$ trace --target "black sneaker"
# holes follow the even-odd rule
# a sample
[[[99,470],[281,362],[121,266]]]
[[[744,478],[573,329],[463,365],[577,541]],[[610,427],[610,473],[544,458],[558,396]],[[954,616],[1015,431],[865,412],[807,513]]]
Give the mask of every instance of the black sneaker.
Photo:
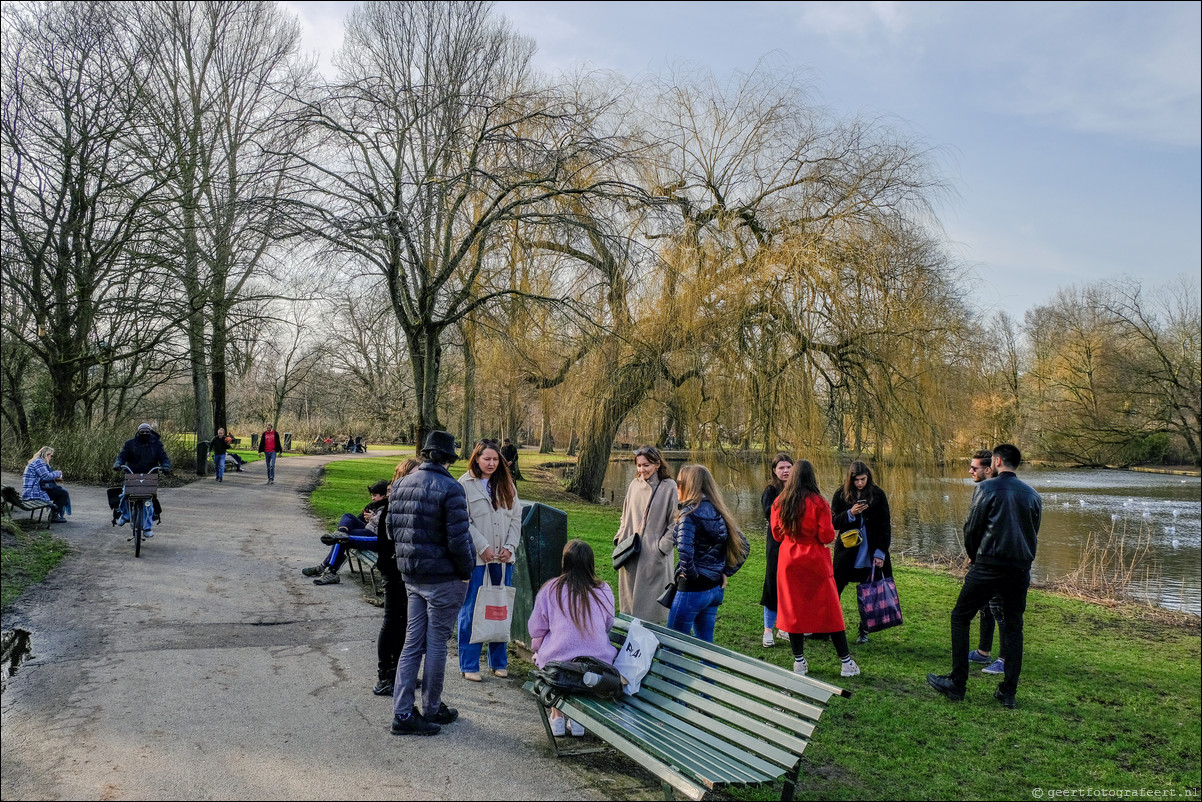
[[[340,583],[340,578],[337,573],[329,569],[327,569],[312,582],[316,585],[328,585]]]
[[[860,632],[855,640],[855,644],[861,645],[865,644],[869,642],[869,637],[868,633],[864,632]]]
[[[444,703],[440,703],[438,710],[433,714],[426,714],[425,719],[429,722],[439,725],[444,725],[454,722],[458,716],[458,710],[453,708],[448,708]]]
[[[302,575],[307,577],[312,576],[318,576],[324,572],[328,566],[323,565],[308,567],[301,570]]]
[[[965,697],[965,692],[964,688],[957,686],[952,680],[949,675],[937,675],[930,672],[927,676],[927,681],[928,685],[954,702],[962,701]]]
[[[332,546],[336,544],[345,544],[349,543],[349,538],[346,534],[339,532],[340,533],[328,534],[324,534],[319,537],[323,545]]]
[[[395,714],[391,727],[391,735],[434,735],[440,732],[441,727],[428,721],[420,714],[415,706],[409,716],[403,718]]]
[[[393,681],[390,679],[380,679],[371,692],[377,696],[393,696]]]
[[[994,690],[994,698],[1002,704],[1006,709],[1015,709],[1017,706],[1015,694],[1004,692],[1000,687]]]

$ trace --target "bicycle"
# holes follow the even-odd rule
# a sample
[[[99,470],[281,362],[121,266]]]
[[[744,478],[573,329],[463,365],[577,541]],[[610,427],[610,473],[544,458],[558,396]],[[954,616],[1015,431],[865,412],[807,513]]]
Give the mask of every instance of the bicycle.
[[[153,500],[158,487],[159,477],[155,474],[163,469],[157,465],[150,472],[143,474],[134,473],[129,467],[122,465],[128,474],[125,478],[121,503],[125,505],[131,527],[132,539],[135,545],[135,558],[139,557],[145,530],[153,528],[153,519],[154,515]]]

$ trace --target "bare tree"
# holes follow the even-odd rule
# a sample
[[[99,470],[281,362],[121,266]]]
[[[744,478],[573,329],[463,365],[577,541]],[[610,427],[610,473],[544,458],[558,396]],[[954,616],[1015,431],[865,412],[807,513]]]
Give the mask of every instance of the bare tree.
[[[144,109],[128,90],[136,80],[140,55],[123,33],[125,6],[87,1],[73,4],[37,3],[6,9],[3,55],[3,116],[0,128],[4,154],[0,191],[5,226],[3,235],[5,300],[27,311],[3,317],[5,336],[19,341],[49,372],[54,426],[69,427],[80,413],[90,414],[95,398],[115,389],[120,397],[147,373],[143,355],[166,348],[169,340],[156,303],[164,284],[157,233],[162,229],[161,182],[132,158],[127,139],[145,125]],[[123,361],[127,370],[112,369]]]
[[[345,47],[336,57],[340,83],[323,89],[326,97],[309,108],[306,121],[325,136],[323,150],[305,159],[311,174],[310,196],[297,199],[297,214],[308,234],[323,239],[330,251],[382,276],[396,317],[406,336],[418,407],[419,437],[440,426],[439,401],[445,331],[513,289],[480,292],[482,275],[497,268],[495,243],[512,221],[534,223],[554,211],[552,201],[561,194],[597,191],[597,184],[583,177],[611,156],[611,145],[591,130],[599,110],[570,95],[536,87],[528,71],[534,44],[494,16],[487,2],[425,2],[365,3],[354,10],[347,21]]]

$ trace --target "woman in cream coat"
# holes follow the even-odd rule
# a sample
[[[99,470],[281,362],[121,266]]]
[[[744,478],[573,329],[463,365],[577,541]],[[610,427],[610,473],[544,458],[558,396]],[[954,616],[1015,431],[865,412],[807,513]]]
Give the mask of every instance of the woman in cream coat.
[[[482,644],[471,643],[473,614],[477,597],[487,570],[493,583],[513,584],[513,566],[520,541],[521,521],[521,508],[511,476],[495,440],[481,440],[471,454],[467,469],[460,479],[466,494],[470,532],[476,553],[476,563],[458,619],[458,643],[460,670],[464,679],[481,682],[480,665]],[[493,674],[499,677],[507,677],[507,642],[489,642],[488,647],[488,662]]]
[[[619,608],[621,612],[653,623],[666,624],[669,610],[657,602],[657,598],[673,580],[674,550],[673,526],[677,507],[677,488],[658,450],[650,445],[635,449],[636,477],[629,486],[625,496],[620,527],[614,539],[614,546],[636,534],[642,535],[641,552],[627,561],[619,570]]]

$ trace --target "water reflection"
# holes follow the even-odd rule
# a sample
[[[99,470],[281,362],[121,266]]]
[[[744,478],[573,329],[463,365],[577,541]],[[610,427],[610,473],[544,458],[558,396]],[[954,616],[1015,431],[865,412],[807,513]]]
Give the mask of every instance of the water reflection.
[[[1044,514],[1033,572],[1038,579],[1061,578],[1078,568],[1089,534],[1105,537],[1112,529],[1130,542],[1146,538],[1149,548],[1139,571],[1153,578],[1151,582],[1135,581],[1136,591],[1169,609],[1179,609],[1197,615],[1202,613],[1202,483],[1198,478],[1114,470],[1021,470],[1018,475],[1042,493]],[[921,474],[910,468],[874,468],[877,480],[889,497],[894,527],[893,550],[916,559],[963,554],[961,529],[971,498],[973,485],[967,474],[967,459],[962,470],[941,475]],[[707,465],[726,492],[728,502],[750,537],[767,535],[759,501],[767,472],[764,466],[704,454],[695,460]],[[633,462],[617,458],[609,465],[603,492],[619,505],[634,474]],[[815,463],[820,486],[828,499],[842,480],[842,466],[834,463]],[[670,460],[674,472],[685,460]]]

